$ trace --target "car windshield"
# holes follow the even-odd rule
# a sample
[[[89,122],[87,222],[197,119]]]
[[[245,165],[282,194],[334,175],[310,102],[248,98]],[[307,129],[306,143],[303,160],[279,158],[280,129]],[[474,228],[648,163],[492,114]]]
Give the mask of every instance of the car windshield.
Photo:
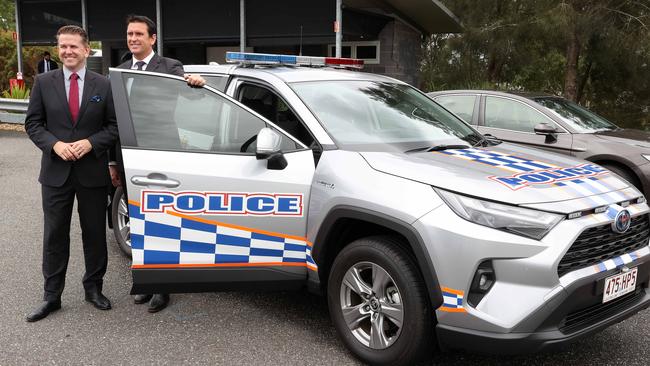
[[[337,81],[296,82],[290,86],[319,120],[340,147],[356,151],[394,151],[425,150],[429,148],[444,146],[458,148],[457,146],[473,146],[483,141],[483,136],[417,90],[404,84],[372,81]]]
[[[554,97],[541,97],[539,98],[534,98],[534,101],[546,107],[572,127],[579,133],[588,133],[606,130],[613,130],[619,128],[604,118],[575,103],[565,99]]]

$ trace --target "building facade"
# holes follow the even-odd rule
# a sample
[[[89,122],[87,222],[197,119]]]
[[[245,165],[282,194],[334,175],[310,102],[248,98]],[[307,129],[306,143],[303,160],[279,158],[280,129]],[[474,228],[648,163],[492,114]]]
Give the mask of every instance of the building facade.
[[[341,56],[365,59],[365,70],[394,77],[418,86],[420,48],[422,37],[432,33],[456,33],[462,30],[456,17],[437,0],[340,0],[342,21],[339,27],[337,22],[338,0],[276,0],[186,0],[115,0],[109,1],[87,0],[16,0],[21,42],[25,45],[53,44],[57,28],[67,24],[77,24],[87,29],[91,41],[102,41],[102,71],[119,64],[128,52],[125,37],[125,20],[128,14],[146,15],[158,23],[159,52],[166,56],[176,58],[187,64],[223,63],[226,52],[244,50],[250,52],[296,54],[308,56],[335,56],[336,28],[342,32]]]

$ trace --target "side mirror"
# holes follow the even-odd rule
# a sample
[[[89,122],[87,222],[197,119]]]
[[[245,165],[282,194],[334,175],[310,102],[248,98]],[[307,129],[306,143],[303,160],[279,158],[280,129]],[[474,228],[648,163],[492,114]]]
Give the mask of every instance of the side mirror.
[[[557,132],[556,128],[546,123],[541,123],[536,125],[535,124],[534,130],[536,134],[541,135],[545,135],[546,137],[545,143],[552,143],[557,141]]]
[[[555,134],[557,132],[555,128],[555,127],[552,126],[546,123],[541,123],[536,125],[535,124],[534,130],[536,134],[543,135]]]
[[[282,141],[282,136],[278,133],[270,128],[265,128],[261,129],[257,135],[256,156],[257,160],[267,160],[267,168],[271,170],[282,170],[286,167],[288,163],[280,149]]]

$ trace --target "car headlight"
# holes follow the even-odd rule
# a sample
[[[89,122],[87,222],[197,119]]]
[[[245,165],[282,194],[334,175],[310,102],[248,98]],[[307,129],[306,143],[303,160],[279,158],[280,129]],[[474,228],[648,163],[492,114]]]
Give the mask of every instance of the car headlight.
[[[541,239],[565,217],[565,216],[531,209],[529,209],[482,200],[461,195],[438,189],[434,189],[455,213],[464,219],[477,224],[520,235],[539,240]]]

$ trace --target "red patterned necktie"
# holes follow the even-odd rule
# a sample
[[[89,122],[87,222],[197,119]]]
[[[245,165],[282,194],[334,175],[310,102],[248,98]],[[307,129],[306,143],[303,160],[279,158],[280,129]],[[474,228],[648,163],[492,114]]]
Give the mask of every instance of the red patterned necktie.
[[[72,117],[73,125],[76,124],[79,111],[79,89],[77,80],[79,75],[76,73],[72,73],[70,77],[70,81],[69,96],[68,100],[69,104],[69,109]]]

